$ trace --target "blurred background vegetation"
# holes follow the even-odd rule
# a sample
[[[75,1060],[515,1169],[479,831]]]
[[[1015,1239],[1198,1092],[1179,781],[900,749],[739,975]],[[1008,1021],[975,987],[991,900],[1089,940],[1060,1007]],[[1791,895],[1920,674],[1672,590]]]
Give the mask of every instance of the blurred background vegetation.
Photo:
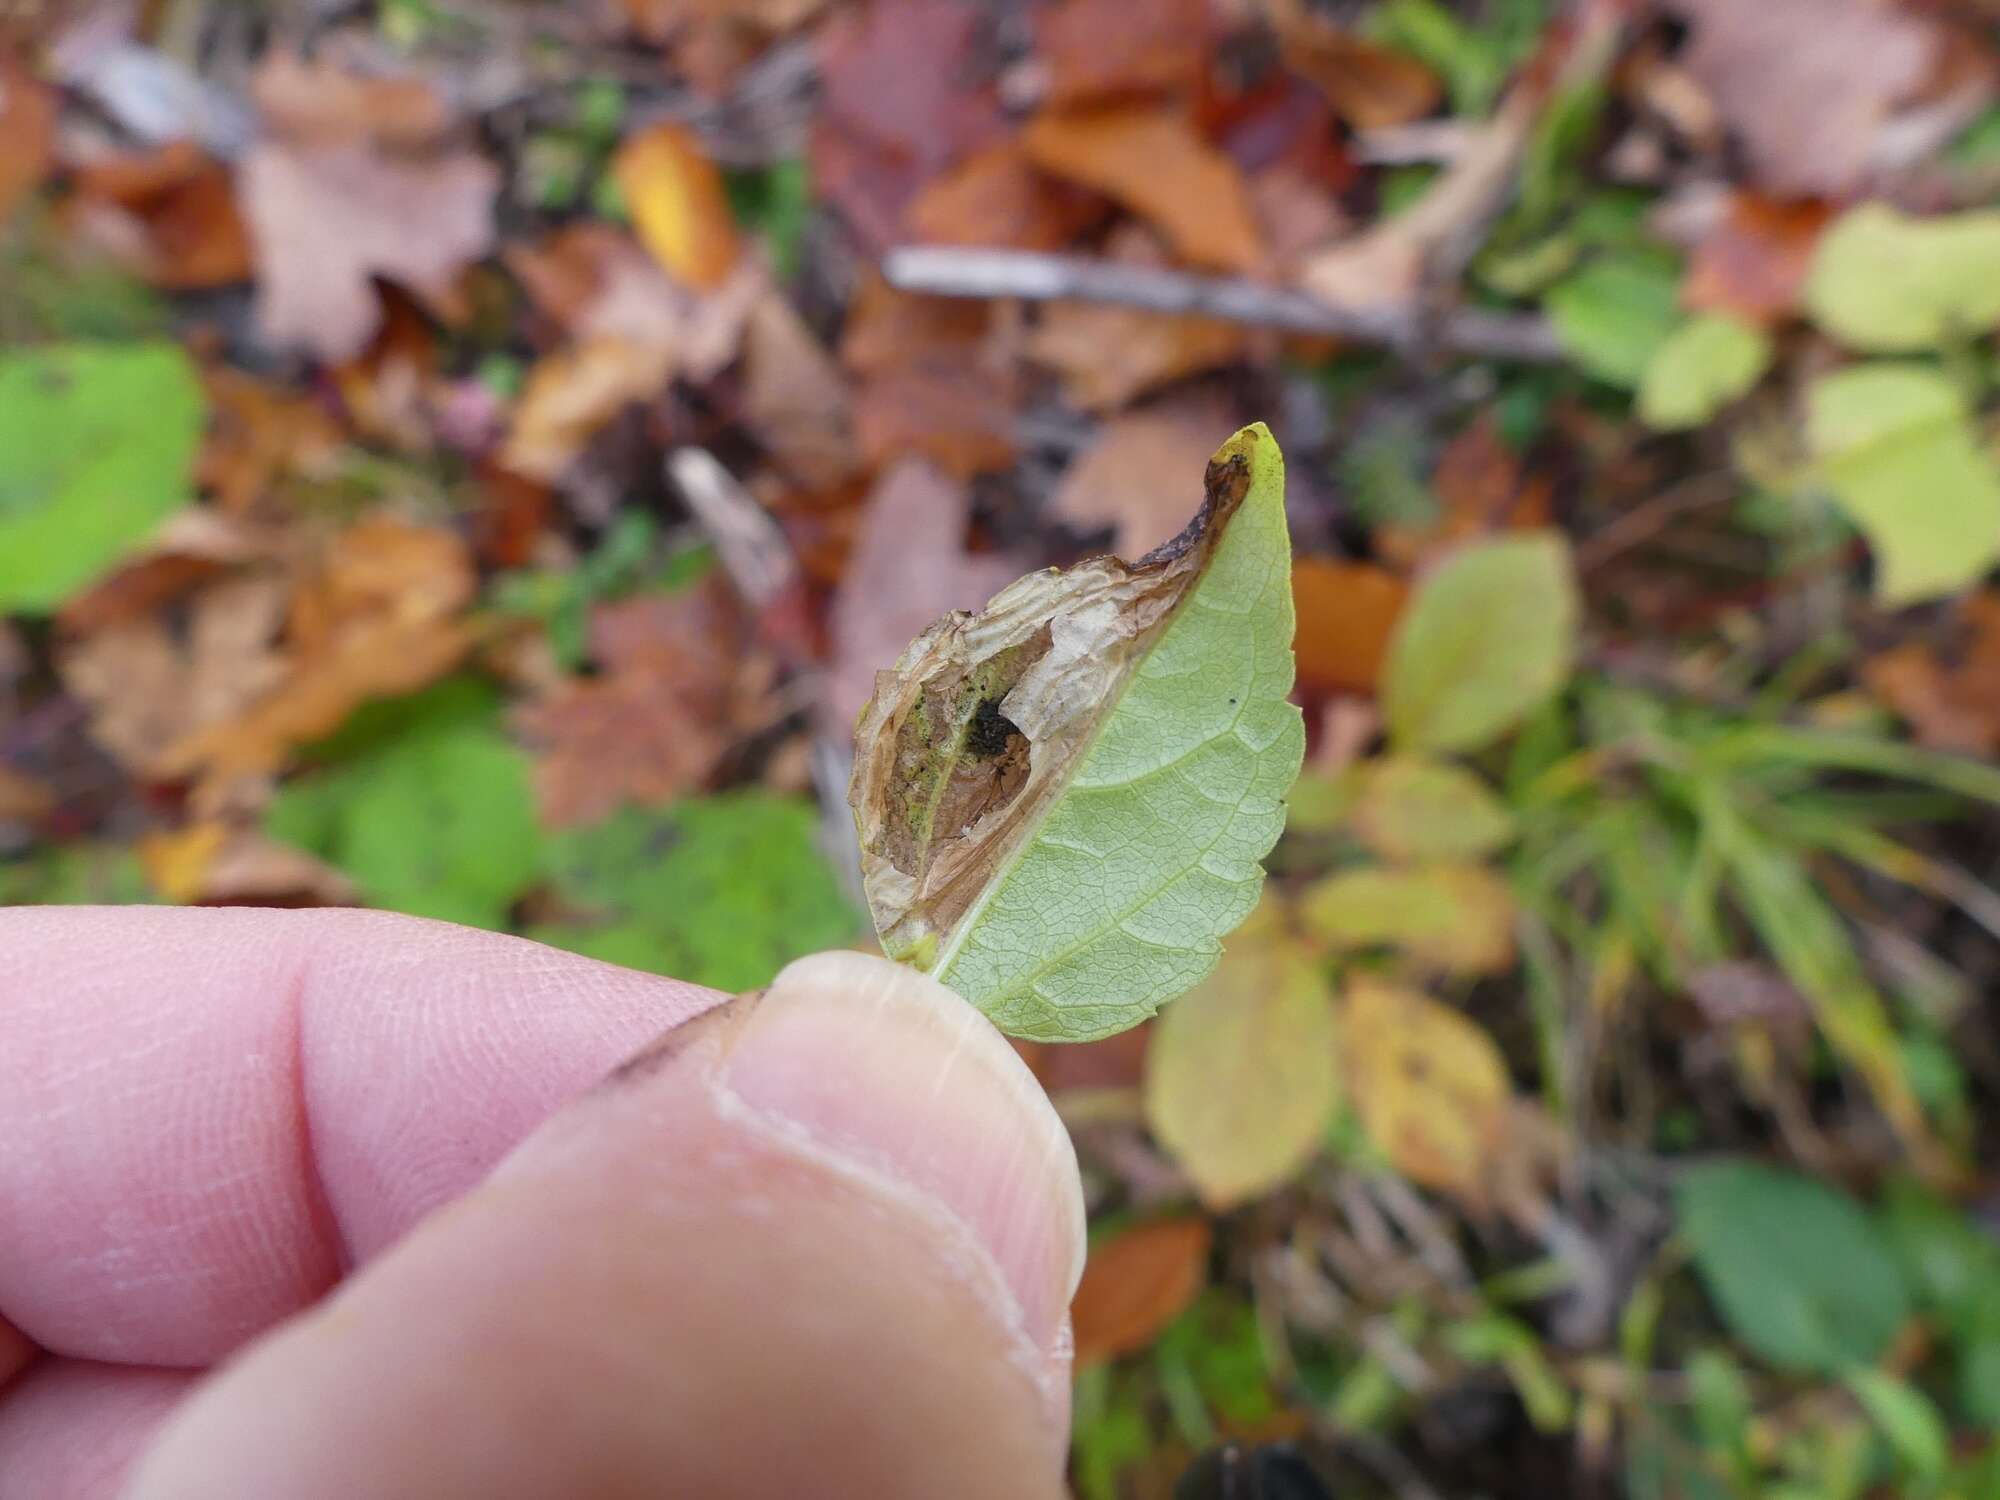
[[[1092,1259],[1079,1298],[1073,1486],[1083,1500],[1223,1494],[1216,1445],[1246,1445],[1271,1495],[1833,1500],[2000,1497],[2000,597],[1986,582],[2000,551],[2000,17],[1986,0],[974,0],[18,0],[0,7],[0,901],[374,905],[493,928],[726,989],[755,986],[797,953],[865,942],[844,792],[855,711],[912,634],[1029,568],[1156,545],[1193,511],[1207,453],[1243,420],[1268,420],[1288,453],[1308,761],[1263,907],[1208,984],[1135,1033],[1083,1047],[1022,1047],[1078,1141],[1093,1215]]]

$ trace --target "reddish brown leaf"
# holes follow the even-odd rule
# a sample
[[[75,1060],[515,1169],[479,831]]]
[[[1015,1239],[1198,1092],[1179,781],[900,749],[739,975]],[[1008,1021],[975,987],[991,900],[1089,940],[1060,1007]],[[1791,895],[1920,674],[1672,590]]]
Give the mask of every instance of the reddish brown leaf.
[[[993,325],[991,304],[979,301],[905,293],[892,288],[878,276],[863,280],[852,301],[838,352],[843,366],[862,376],[897,368],[906,368],[932,358],[960,362],[978,359]]]
[[[1321,90],[1335,112],[1357,129],[1368,130],[1403,124],[1430,114],[1442,100],[1442,86],[1435,74],[1414,58],[1363,39],[1331,23],[1321,12],[1298,0],[1287,0],[1275,7],[1286,65]]]
[[[1791,196],[1837,195],[1859,186],[1872,171],[1878,134],[1893,112],[1921,88],[1940,59],[1941,35],[1929,20],[1908,10],[1842,0],[1674,0],[1668,7],[1689,21],[1693,32],[1682,59],[1691,75],[1708,90],[1744,147],[1758,183],[1776,193]]]
[[[978,152],[927,185],[909,208],[908,221],[912,233],[922,240],[939,243],[1052,251],[1062,249],[1104,211],[1100,199],[1038,171],[1016,142],[1004,142]]]
[[[745,331],[743,415],[779,466],[794,484],[815,492],[833,489],[855,477],[861,467],[852,402],[844,373],[787,300],[771,291],[756,304]]]
[[[1432,476],[1432,488],[1441,506],[1437,517],[1425,525],[1384,524],[1374,534],[1376,552],[1386,561],[1409,570],[1467,540],[1501,530],[1532,530],[1548,525],[1553,486],[1545,475],[1525,474],[1520,459],[1502,437],[1496,420],[1488,413],[1477,418],[1444,447]]]
[[[1209,10],[1206,0],[1067,0],[1040,15],[1036,31],[1036,53],[1048,69],[1047,99],[1064,105],[1135,93],[1171,93],[1193,87],[1204,69],[1209,41]]]
[[[1791,315],[1798,307],[1814,250],[1834,211],[1825,202],[1785,202],[1750,192],[1736,192],[1714,227],[1694,246],[1681,292],[1682,302],[1692,309],[1728,313],[1753,323],[1768,324]]]
[[[818,47],[823,93],[808,151],[818,191],[845,215],[870,251],[879,252],[898,239],[907,208],[924,184],[952,163],[1001,138],[1008,130],[994,86],[979,76],[981,10],[954,0],[866,0],[837,12],[819,32]]]
[[[704,785],[721,758],[742,735],[771,721],[775,666],[767,653],[751,650],[740,615],[719,584],[706,584],[675,593],[646,595],[596,608],[591,619],[591,649],[602,675],[568,680],[517,710],[514,722],[526,741],[541,753],[534,774],[542,815],[553,827],[595,822],[627,802],[654,804],[670,801]]]
[[[150,283],[176,290],[211,288],[247,279],[251,271],[251,248],[247,229],[237,212],[234,189],[226,169],[185,141],[109,158],[79,171],[69,206],[70,218]]]
[[[1378,683],[1391,632],[1409,592],[1406,582],[1376,565],[1305,557],[1294,562],[1293,581],[1297,620],[1295,647],[1300,682],[1307,688],[1325,692],[1373,693]]]
[[[1205,1283],[1211,1231],[1205,1218],[1153,1220],[1094,1243],[1071,1307],[1075,1341],[1075,1363],[1080,1368],[1147,1348],[1193,1301]]]
[[[1918,742],[1937,749],[1982,756],[2000,751],[2000,594],[1984,589],[1965,598],[1958,630],[1941,650],[1917,641],[1899,645],[1872,658],[1862,670],[1867,685],[1892,709],[1910,723]]]
[[[1006,468],[1014,460],[1014,385],[1004,372],[984,367],[928,362],[868,377],[859,391],[855,421],[862,452],[869,465],[878,468],[905,455],[922,455],[959,479]]]
[[[56,118],[55,93],[31,73],[25,64],[0,40],[0,224],[4,224],[17,204],[41,183],[51,166]]]
[[[1180,257],[1197,265],[1241,273],[1259,269],[1266,259],[1262,238],[1243,177],[1234,162],[1199,137],[1185,113],[1165,105],[1119,105],[1110,107],[1042,112],[1029,125],[1021,138],[1031,160],[1045,171],[1108,195],[1160,229]]]
[[[1227,404],[1209,395],[1173,398],[1111,418],[1066,473],[1050,504],[1054,515],[1082,532],[1112,527],[1111,551],[1134,560],[1178,533],[1202,503],[1202,476],[1209,458],[1239,424]]]
[[[274,486],[289,475],[322,473],[333,463],[343,436],[321,401],[283,391],[226,366],[205,371],[204,386],[209,399],[210,421],[196,473],[200,483],[221,509],[232,514],[246,514],[265,500]]]
[[[328,144],[379,143],[403,148],[429,146],[452,126],[452,114],[431,83],[412,74],[371,74],[326,50],[309,60],[285,51],[272,51],[260,64],[252,82],[252,94],[267,124],[277,133],[295,141]]]

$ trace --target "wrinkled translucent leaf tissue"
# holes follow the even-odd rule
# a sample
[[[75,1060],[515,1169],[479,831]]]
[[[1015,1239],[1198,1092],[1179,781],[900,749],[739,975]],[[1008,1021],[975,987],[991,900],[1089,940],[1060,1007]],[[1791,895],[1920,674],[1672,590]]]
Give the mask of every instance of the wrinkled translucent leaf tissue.
[[[859,722],[852,789],[866,895],[885,953],[938,976],[1014,1036],[1081,1041],[1126,1030],[1204,978],[1218,961],[1222,939],[1254,909],[1305,747],[1302,714],[1291,702],[1294,621],[1282,457],[1269,429],[1258,423],[1234,434],[1208,464],[1204,504],[1181,535],[1133,564],[1108,556],[1019,578],[977,613],[955,612],[932,625],[882,674]]]

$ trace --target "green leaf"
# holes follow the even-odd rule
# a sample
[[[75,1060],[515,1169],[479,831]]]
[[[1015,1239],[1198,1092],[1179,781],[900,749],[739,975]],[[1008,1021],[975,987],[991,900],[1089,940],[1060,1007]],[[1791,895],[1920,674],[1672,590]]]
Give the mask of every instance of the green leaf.
[[[1681,317],[1678,306],[1678,272],[1671,261],[1652,255],[1628,253],[1602,256],[1549,289],[1543,306],[1565,348],[1586,371],[1608,383],[1629,389],[1638,386],[1657,351],[1668,341]]]
[[[1716,412],[1752,389],[1771,363],[1771,340],[1760,330],[1723,314],[1704,314],[1681,325],[1654,353],[1646,366],[1639,386],[1638,409],[1641,418],[1653,427],[1668,430],[1698,427],[1709,420]]]
[[[1149,1038],[1143,1105],[1154,1135],[1178,1160],[1206,1204],[1219,1210],[1247,1200],[1282,1184],[1314,1153],[1335,1103],[1337,1089],[1333,997],[1313,955],[1281,930],[1281,919],[1267,907],[1235,936],[1215,971],[1163,1014]]]
[[[46,612],[100,575],[145,539],[166,517],[190,501],[190,469],[202,431],[204,404],[193,362],[173,344],[97,346],[78,344],[0,353],[0,610]]]
[[[526,757],[490,723],[465,718],[458,689],[449,686],[404,702],[404,732],[390,738],[366,737],[370,747],[326,770],[307,774],[283,786],[267,813],[266,831],[326,859],[351,877],[372,905],[487,928],[503,927],[508,909],[539,873],[541,848]],[[434,716],[422,711],[427,699],[445,706]]]
[[[1950,1461],[1950,1435],[1942,1417],[1926,1396],[1905,1382],[1877,1369],[1853,1369],[1846,1374],[1846,1384],[1906,1467],[1919,1476],[1934,1478],[1943,1474]]]
[[[1454,972],[1485,973],[1501,971],[1511,963],[1514,907],[1510,889],[1502,879],[1481,865],[1442,863],[1409,869],[1365,868],[1340,872],[1311,885],[1301,898],[1298,915],[1309,932],[1342,951],[1388,946],[1431,966]]]
[[[1876,593],[1879,603],[1892,608],[1959,591],[1981,577],[2000,554],[2000,469],[1979,444],[1964,397],[1944,375],[1918,365],[1868,364],[1833,373],[1814,382],[1808,392],[1808,444],[1835,499],[1867,537],[1877,564]]]
[[[1423,580],[1395,626],[1383,688],[1384,708],[1392,740],[1399,748],[1456,751],[1477,749],[1500,735],[1555,692],[1568,677],[1575,652],[1578,602],[1567,543],[1557,534],[1512,536],[1475,545],[1458,552]]]
[[[1697,1271],[1731,1330],[1761,1357],[1780,1368],[1805,1373],[1832,1374],[1877,1360],[1909,1313],[1908,1294],[1898,1267],[1869,1218],[1850,1198],[1812,1178],[1746,1161],[1725,1161],[1692,1168],[1676,1184],[1679,1229],[1690,1246]]]
[[[885,951],[934,973],[1015,1035],[1075,1041],[1122,1031],[1201,980],[1217,963],[1221,939],[1257,905],[1262,859],[1278,837],[1304,748],[1302,713],[1286,700],[1293,683],[1291,569],[1279,448],[1261,423],[1232,436],[1210,464],[1204,511],[1177,541],[1131,566],[1109,558],[1030,575],[998,594],[980,616],[949,615],[916,640],[878,688],[859,725],[853,791],[866,888]]]
[[[1505,845],[1515,833],[1512,815],[1481,779],[1460,767],[1412,756],[1393,756],[1369,763],[1360,771],[1358,791],[1347,815],[1356,835],[1371,849],[1390,861],[1409,862],[1481,858]]]
[[[1905,352],[1938,347],[1956,338],[1976,337],[2000,324],[2000,211],[1989,210],[1925,219],[1912,218],[1884,203],[1870,202],[1851,210],[1819,240],[1805,292],[1806,306],[1821,327],[1854,348],[1877,352]]]
[[[766,983],[790,959],[852,940],[859,922],[817,846],[818,814],[805,799],[741,792],[680,803],[670,809],[626,809],[598,825],[551,836],[548,857],[549,872],[559,896],[590,915],[534,928],[527,935],[555,946],[724,990],[741,991]]]

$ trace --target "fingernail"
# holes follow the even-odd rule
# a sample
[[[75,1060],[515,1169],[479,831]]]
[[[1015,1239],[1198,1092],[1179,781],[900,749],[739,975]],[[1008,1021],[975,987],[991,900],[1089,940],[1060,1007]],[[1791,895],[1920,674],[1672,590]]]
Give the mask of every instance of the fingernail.
[[[909,1193],[956,1219],[986,1251],[1012,1299],[1011,1312],[1022,1335],[1045,1357],[1062,1344],[1067,1309],[1083,1266],[1085,1217],[1073,1146],[1038,1083],[998,1031],[970,1005],[927,975],[865,954],[834,951],[798,961],[782,971],[759,1000],[747,1004],[719,1066],[718,1084],[743,1107],[827,1159]]]

